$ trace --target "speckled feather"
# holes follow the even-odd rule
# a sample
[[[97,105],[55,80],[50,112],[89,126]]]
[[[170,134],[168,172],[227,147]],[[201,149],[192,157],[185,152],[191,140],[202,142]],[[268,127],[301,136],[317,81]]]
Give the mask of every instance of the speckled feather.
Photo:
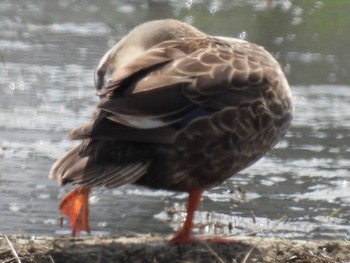
[[[97,70],[96,81],[97,94],[101,97],[92,122],[71,132],[70,138],[83,140],[81,144],[55,163],[49,176],[58,180],[63,184],[70,182],[87,186],[117,187],[129,183],[142,185],[154,188],[189,192],[194,189],[206,189],[220,183],[255,162],[271,149],[286,132],[291,122],[293,106],[288,84],[278,63],[265,49],[257,45],[233,38],[208,36],[193,27],[175,20],[160,20],[146,23],[134,29],[103,57]]]

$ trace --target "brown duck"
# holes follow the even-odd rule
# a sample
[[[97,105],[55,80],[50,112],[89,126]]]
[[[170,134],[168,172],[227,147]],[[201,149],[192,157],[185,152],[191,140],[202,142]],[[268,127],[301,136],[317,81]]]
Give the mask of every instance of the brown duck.
[[[255,44],[234,38],[209,36],[190,25],[174,20],[159,20],[147,22],[136,27],[103,56],[96,72],[96,82],[97,94],[100,98],[93,120],[88,124],[69,132],[69,138],[82,140],[81,144],[71,150],[61,159],[54,164],[50,172],[50,178],[58,180],[62,184],[72,183],[79,186],[63,198],[60,207],[61,211],[70,218],[73,235],[85,230],[89,232],[89,220],[88,197],[90,188],[94,186],[112,188],[127,184],[140,185],[156,189],[189,192],[187,216],[183,226],[170,242],[178,244],[194,242],[192,235],[193,216],[198,207],[203,191],[219,184],[255,162],[271,149],[286,132],[291,122],[293,106],[288,83],[278,63],[265,49]]]

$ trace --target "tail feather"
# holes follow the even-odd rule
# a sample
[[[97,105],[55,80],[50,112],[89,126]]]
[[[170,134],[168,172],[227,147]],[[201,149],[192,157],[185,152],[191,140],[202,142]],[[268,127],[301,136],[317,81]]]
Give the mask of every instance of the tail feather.
[[[117,187],[126,184],[131,184],[138,180],[142,175],[146,174],[150,163],[149,158],[138,158],[137,154],[128,156],[128,154],[120,156],[116,156],[116,153],[112,151],[115,147],[106,150],[104,146],[106,142],[101,146],[101,142],[96,144],[98,145],[90,144],[89,148],[93,148],[91,151],[87,148],[87,151],[97,152],[97,154],[87,154],[81,150],[86,147],[86,141],[83,141],[83,143],[70,150],[67,154],[60,159],[53,165],[49,174],[49,179],[56,180],[62,185],[69,183],[81,185],[88,187],[103,186],[108,188]],[[115,152],[127,152],[122,150],[118,150]],[[148,154],[143,152],[142,156]],[[104,151],[100,151],[101,147]]]

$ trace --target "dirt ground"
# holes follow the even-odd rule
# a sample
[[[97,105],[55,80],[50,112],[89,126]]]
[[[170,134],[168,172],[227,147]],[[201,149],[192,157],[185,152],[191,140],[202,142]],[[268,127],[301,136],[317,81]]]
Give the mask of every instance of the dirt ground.
[[[166,243],[167,238],[163,236],[131,234],[117,237],[111,236],[86,236],[77,238],[63,237],[36,237],[14,236],[0,236],[0,262],[6,263],[19,262],[53,263],[94,262],[110,262],[155,263],[168,262],[183,263],[208,262],[231,263],[264,262],[319,263],[350,262],[350,241],[307,241],[272,238],[248,237],[235,237],[236,243],[224,244],[217,244],[201,242],[195,245],[177,246]]]

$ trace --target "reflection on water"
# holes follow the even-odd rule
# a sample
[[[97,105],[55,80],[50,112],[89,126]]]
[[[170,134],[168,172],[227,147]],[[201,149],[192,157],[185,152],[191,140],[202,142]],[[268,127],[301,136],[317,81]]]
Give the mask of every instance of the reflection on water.
[[[328,23],[328,18],[339,3],[335,1],[183,1],[107,1],[103,3],[71,1],[5,1],[0,2],[0,30],[2,34],[0,41],[0,205],[2,223],[0,233],[60,234],[69,233],[68,224],[65,220],[63,230],[57,224],[59,199],[70,189],[57,187],[57,183],[48,181],[47,176],[51,163],[76,143],[65,139],[64,135],[68,130],[89,120],[97,100],[94,95],[93,72],[100,58],[111,45],[134,26],[146,20],[167,17],[173,17],[192,23],[211,34],[236,36],[262,44],[278,58],[288,73],[296,103],[295,116],[291,130],[272,152],[253,166],[205,194],[196,221],[197,231],[215,233],[317,238],[322,237],[334,238],[349,237],[350,231],[350,146],[349,142],[350,126],[350,102],[347,96],[350,87],[345,84],[350,83],[349,76],[348,52],[344,52],[349,35],[341,32],[349,21],[340,17],[336,22]],[[187,194],[151,190],[129,186],[110,191],[96,189],[91,197],[92,214],[91,225],[96,233],[119,233],[127,231],[170,233],[172,228],[177,228],[184,216],[184,204]],[[334,28],[338,28],[338,35],[333,34]],[[323,41],[327,37],[333,41]]]

